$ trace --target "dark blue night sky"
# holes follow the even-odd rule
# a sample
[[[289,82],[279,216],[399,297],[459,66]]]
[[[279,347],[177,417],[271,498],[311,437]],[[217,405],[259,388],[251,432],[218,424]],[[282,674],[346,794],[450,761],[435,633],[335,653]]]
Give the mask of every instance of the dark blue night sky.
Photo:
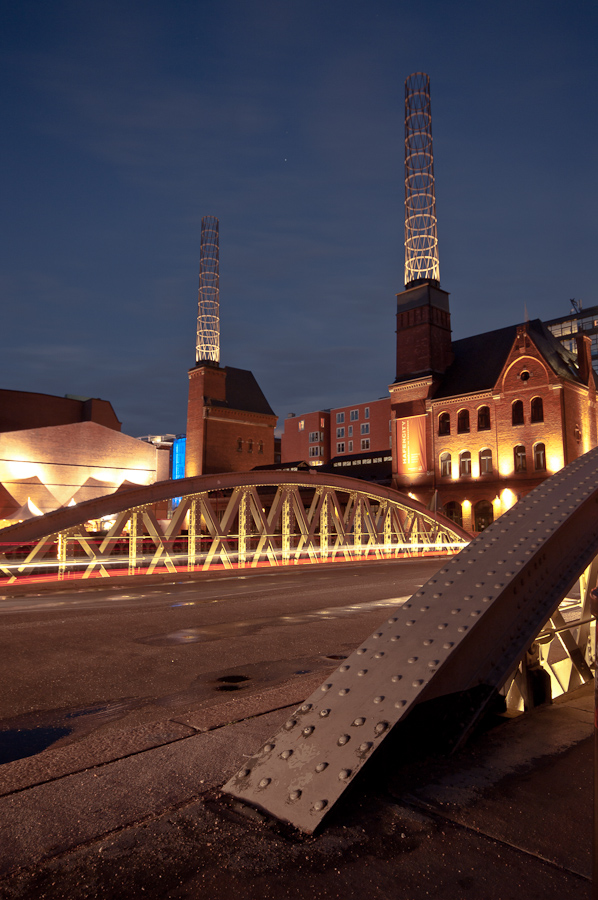
[[[0,387],[102,397],[112,402],[127,434],[184,432],[188,368],[193,365],[201,216],[210,213],[220,217],[221,363],[252,370],[278,416],[384,396],[394,376],[395,293],[403,288],[403,82],[418,69],[430,73],[442,287],[450,292],[454,338],[523,321],[525,314],[546,319],[567,313],[571,296],[596,305],[597,182],[596,49],[598,10],[593,2],[481,2],[354,0],[101,0],[23,0],[3,5],[0,35],[2,63],[2,230],[0,278],[4,313],[0,353]]]

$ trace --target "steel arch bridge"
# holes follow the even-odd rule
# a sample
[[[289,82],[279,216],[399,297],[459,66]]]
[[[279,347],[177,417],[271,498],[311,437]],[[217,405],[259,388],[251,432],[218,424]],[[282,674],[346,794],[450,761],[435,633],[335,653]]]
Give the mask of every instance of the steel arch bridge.
[[[248,567],[454,554],[470,541],[470,534],[443,516],[431,512],[416,501],[393,490],[342,476],[294,472],[269,471],[199,476],[127,490],[85,502],[0,530],[0,587],[33,580],[66,579],[200,571],[215,568]],[[177,504],[170,519],[160,519],[160,515],[173,501]],[[89,524],[95,522],[99,530],[94,532]]]
[[[443,697],[467,699],[468,707],[458,713],[465,730],[499,691],[533,706],[534,680],[530,676],[539,674],[561,693],[592,678],[589,664],[595,661],[595,623],[591,620],[589,594],[598,574],[598,448],[594,448],[536,488],[443,566],[436,574],[352,653],[253,756],[247,756],[239,772],[224,786],[224,792],[306,832],[313,832],[361,769],[367,764],[393,729],[418,703]],[[559,606],[579,578],[581,591],[575,612]]]

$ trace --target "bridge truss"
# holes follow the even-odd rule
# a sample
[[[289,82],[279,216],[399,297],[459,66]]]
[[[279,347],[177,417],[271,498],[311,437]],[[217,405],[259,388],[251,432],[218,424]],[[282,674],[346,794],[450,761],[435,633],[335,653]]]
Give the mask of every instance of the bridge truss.
[[[591,640],[588,592],[596,584],[598,543],[598,447],[541,484],[455,556],[350,655],[253,756],[247,756],[239,772],[223,787],[225,792],[311,834],[391,732],[419,703],[443,697],[467,702],[459,714],[459,726],[463,734],[501,689],[515,706],[533,705],[539,685],[549,698],[555,685],[559,694],[589,679],[594,647]],[[572,612],[561,605],[579,578],[582,586],[574,622],[567,621]]]
[[[161,483],[89,501],[0,531],[0,577],[7,585],[33,579],[70,579],[202,570],[421,556],[449,555],[463,548],[470,535],[441,515],[431,513],[418,502],[396,492],[349,478],[298,473],[267,472],[197,477]],[[173,501],[177,504],[168,520],[159,517]]]

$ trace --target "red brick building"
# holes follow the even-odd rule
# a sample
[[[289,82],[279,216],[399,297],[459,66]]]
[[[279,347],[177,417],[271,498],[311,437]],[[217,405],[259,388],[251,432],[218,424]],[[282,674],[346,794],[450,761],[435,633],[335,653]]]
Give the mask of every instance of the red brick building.
[[[251,371],[228,367],[220,367],[217,363],[200,362],[189,371],[189,388],[185,474],[191,476],[221,472],[248,471],[259,465],[274,464],[274,430],[277,419]]]
[[[388,396],[373,401],[324,410],[320,410],[298,416],[289,416],[285,421],[281,444],[281,463],[303,460],[313,465],[334,465],[350,458],[366,455],[390,453],[391,429],[391,404]]]
[[[471,530],[479,531],[550,474],[597,444],[595,375],[592,370],[589,339],[580,334],[577,357],[570,353],[539,320],[451,342],[448,294],[430,283],[400,293],[397,299],[397,376],[390,388],[393,423],[393,485],[442,510]]]

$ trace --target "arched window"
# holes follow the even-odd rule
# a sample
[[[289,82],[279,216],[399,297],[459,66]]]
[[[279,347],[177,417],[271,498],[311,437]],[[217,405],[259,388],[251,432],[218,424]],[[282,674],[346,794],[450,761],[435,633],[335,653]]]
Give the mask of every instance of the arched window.
[[[523,402],[520,400],[515,400],[512,404],[512,426],[520,425],[524,425],[524,417]]]
[[[444,412],[439,415],[438,422],[438,434],[441,436],[450,435],[450,415],[448,412]]]
[[[258,452],[259,454],[263,454],[263,449],[264,445],[262,440],[258,441]]]
[[[543,409],[543,401],[541,397],[534,397],[531,401],[531,423],[544,422]]]
[[[237,438],[237,452],[242,452],[242,448],[243,442],[241,438],[239,438],[241,437]]]
[[[490,410],[488,406],[483,406],[478,409],[478,431],[485,430],[489,430],[491,427],[490,414]]]
[[[451,460],[451,454],[447,452],[441,454],[440,459],[440,475],[443,476],[450,477],[452,469]]]
[[[459,470],[460,476],[471,476],[471,453],[468,451],[463,451],[460,455],[460,461]]]
[[[479,471],[480,475],[489,475],[493,473],[492,456],[492,452],[488,447],[479,452]]]
[[[458,433],[469,433],[470,429],[469,412],[466,408],[458,411],[457,429]]]
[[[445,504],[443,511],[444,515],[456,524],[462,527],[463,523],[462,514],[462,508],[461,504],[455,501],[450,501]]]
[[[254,452],[253,451],[253,440],[251,439],[249,439],[247,443],[248,444],[247,448],[247,452],[250,453]]]
[[[474,527],[475,531],[480,532],[493,523],[494,519],[494,514],[492,502],[486,500],[482,500],[475,504],[474,511]]]
[[[514,446],[514,468],[516,473],[526,472],[526,455],[525,446],[521,445]]]
[[[537,443],[534,447],[534,469],[537,471],[546,471],[546,462],[545,443]]]

